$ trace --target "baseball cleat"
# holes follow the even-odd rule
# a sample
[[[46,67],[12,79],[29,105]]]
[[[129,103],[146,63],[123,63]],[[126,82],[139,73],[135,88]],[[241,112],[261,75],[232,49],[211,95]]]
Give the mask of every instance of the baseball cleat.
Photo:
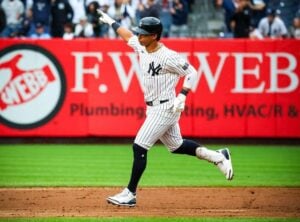
[[[128,188],[125,188],[122,192],[117,194],[114,196],[109,197],[106,199],[109,204],[111,204],[121,206],[125,206],[134,207],[136,204],[136,194],[132,193]]]
[[[224,149],[217,150],[216,152],[220,153],[226,158],[220,162],[215,164],[225,176],[227,180],[232,180],[234,175],[233,170],[231,159],[230,152],[228,148],[224,148]]]

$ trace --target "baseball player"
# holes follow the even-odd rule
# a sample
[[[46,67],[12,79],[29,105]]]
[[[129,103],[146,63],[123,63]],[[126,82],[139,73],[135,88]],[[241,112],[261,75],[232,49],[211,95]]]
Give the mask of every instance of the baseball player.
[[[136,205],[136,192],[139,181],[146,167],[147,159],[147,153],[154,144],[159,140],[174,154],[185,154],[197,157],[213,163],[218,167],[228,180],[233,179],[233,171],[230,153],[227,147],[216,151],[210,150],[194,141],[182,138],[178,121],[183,110],[184,110],[186,97],[195,82],[197,74],[196,70],[184,59],[177,53],[167,48],[166,46],[159,42],[162,31],[162,24],[159,19],[152,17],[146,17],[140,20],[139,26],[133,29],[134,33],[123,27],[113,19],[103,12],[99,10],[99,18],[101,22],[109,24],[128,45],[133,48],[138,55],[142,73],[141,77],[145,102],[147,106],[146,114],[146,118],[137,134],[133,144],[133,156],[134,158],[130,180],[128,185],[122,192],[107,198],[107,202],[115,205],[132,207]],[[184,81],[181,92],[176,96],[175,88],[180,77],[184,77]]]

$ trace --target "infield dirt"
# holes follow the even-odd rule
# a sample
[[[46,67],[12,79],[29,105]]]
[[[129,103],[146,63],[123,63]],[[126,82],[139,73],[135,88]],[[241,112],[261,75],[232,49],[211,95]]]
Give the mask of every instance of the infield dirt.
[[[133,208],[123,207],[119,207],[107,204],[106,197],[122,191],[120,187],[101,187],[99,188],[0,188],[0,217],[71,217],[75,216],[86,217],[194,217],[198,216],[221,217],[287,217],[300,218],[300,188],[262,187],[217,188],[199,187],[190,188],[184,187],[178,188],[174,187],[142,188],[138,189],[137,206]]]

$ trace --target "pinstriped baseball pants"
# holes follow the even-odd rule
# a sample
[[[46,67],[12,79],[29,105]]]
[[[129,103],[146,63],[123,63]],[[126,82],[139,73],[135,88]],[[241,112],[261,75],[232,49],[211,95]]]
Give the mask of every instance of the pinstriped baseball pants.
[[[171,152],[177,149],[183,142],[178,121],[181,113],[177,112],[173,114],[172,109],[169,105],[167,109],[166,104],[163,104],[152,107],[148,105],[146,113],[146,118],[144,122],[138,132],[134,142],[140,146],[148,150],[159,140],[168,148]]]

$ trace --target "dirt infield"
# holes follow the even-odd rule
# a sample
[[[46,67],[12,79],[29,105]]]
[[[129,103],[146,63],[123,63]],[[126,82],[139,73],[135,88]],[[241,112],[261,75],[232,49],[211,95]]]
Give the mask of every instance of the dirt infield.
[[[19,188],[15,189],[9,188],[0,188],[0,217],[49,217],[64,216],[68,217],[72,216],[89,217],[134,217],[138,216],[187,217],[203,216],[224,217],[293,217],[300,218],[300,188],[225,188],[207,188],[203,187],[191,188],[172,188],[168,187],[156,188],[142,188],[138,190],[138,204],[135,208],[121,207],[117,207],[106,203],[105,198],[110,195],[120,191],[120,188],[104,187],[106,188]]]

